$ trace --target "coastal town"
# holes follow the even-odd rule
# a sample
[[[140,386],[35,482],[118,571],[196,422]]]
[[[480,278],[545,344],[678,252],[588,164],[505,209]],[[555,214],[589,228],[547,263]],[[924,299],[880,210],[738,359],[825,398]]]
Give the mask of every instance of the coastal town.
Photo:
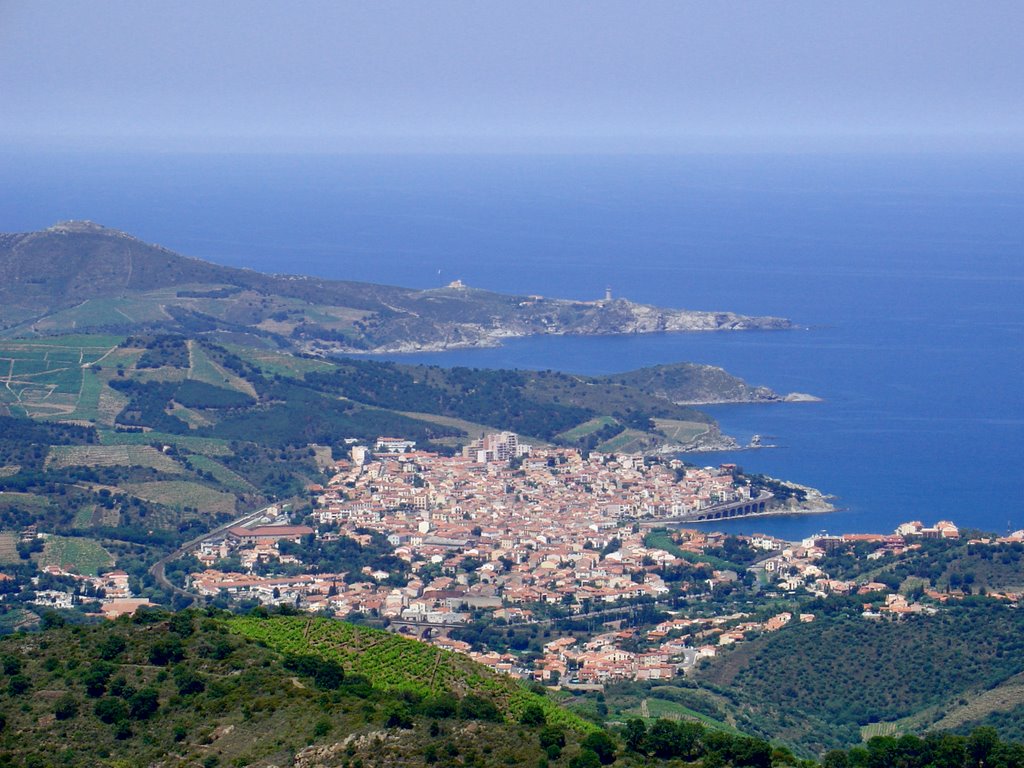
[[[682,529],[670,534],[657,524],[682,515],[750,500],[752,487],[733,465],[697,469],[677,461],[524,446],[510,432],[483,436],[453,458],[416,450],[413,441],[381,437],[373,446],[353,445],[348,458],[332,463],[324,483],[310,487],[312,507],[301,521],[274,507],[262,518],[205,540],[190,556],[196,569],[187,575],[187,589],[203,599],[271,605],[354,620],[382,621],[391,629],[467,655],[495,670],[552,684],[599,686],[619,680],[667,680],[731,645],[794,623],[814,621],[813,612],[741,610],[725,596],[741,588],[768,597],[864,597],[863,620],[896,620],[917,613],[935,613],[945,603],[970,593],[970,589],[921,589],[910,595],[888,583],[834,577],[822,564],[830,553],[852,546],[870,562],[901,556],[930,540],[957,541],[962,534],[952,522],[903,524],[891,534],[816,535],[795,543],[768,536],[732,536],[710,530]],[[341,543],[378,552],[396,566],[325,571],[314,553]],[[465,640],[480,623],[543,632],[529,653]],[[595,629],[584,637],[551,630],[564,620],[588,620]],[[646,624],[635,620],[637,607],[666,608],[668,618]],[[1024,530],[973,544],[1024,542]],[[990,595],[1019,602],[1020,593]]]

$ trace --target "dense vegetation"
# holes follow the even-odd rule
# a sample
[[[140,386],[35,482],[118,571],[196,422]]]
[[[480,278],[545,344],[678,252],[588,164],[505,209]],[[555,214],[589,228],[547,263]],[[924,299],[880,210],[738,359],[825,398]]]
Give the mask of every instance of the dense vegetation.
[[[457,656],[411,640],[339,622],[287,615],[269,616],[262,609],[249,617],[232,617],[215,610],[169,613],[150,609],[114,622],[71,626],[50,613],[41,632],[0,638],[0,766],[154,765],[261,766],[291,764],[299,766],[491,766],[530,765],[575,768],[693,764],[703,768],[813,766],[786,748],[730,729],[687,720],[627,718],[611,733],[574,717],[545,695]],[[961,735],[878,737],[846,751],[834,750],[822,756],[827,768],[1019,768],[1024,765],[1024,749],[984,727]]]
[[[305,745],[342,742],[347,735],[368,735],[340,752],[336,764],[360,759],[366,765],[381,765],[371,735],[390,732],[389,749],[402,751],[411,765],[431,764],[439,755],[462,755],[461,765],[505,765],[542,758],[541,734],[547,733],[575,752],[588,731],[546,698],[527,691],[509,693],[514,685],[465,659],[437,664],[435,648],[370,630],[350,629],[385,645],[372,652],[344,630],[320,635],[332,644],[329,649],[301,643],[305,619],[226,619],[216,612],[167,613],[145,609],[133,618],[91,626],[67,626],[50,616],[46,631],[0,639],[0,766],[150,765],[170,757],[176,764],[244,766],[289,763]],[[268,630],[259,641],[248,636],[251,622]],[[395,673],[413,680],[416,669],[423,685],[401,685]],[[283,647],[293,625],[299,628],[297,641]],[[371,662],[349,663],[357,652]],[[513,698],[519,710],[508,709]],[[427,666],[416,666],[423,655]]]
[[[879,721],[896,721],[932,707],[949,706],[958,696],[990,689],[1024,670],[1024,618],[1019,611],[993,601],[981,600],[946,609],[935,616],[920,615],[897,622],[871,622],[854,615],[826,614],[813,623],[795,626],[743,645],[719,659],[700,676],[702,681],[749,711],[741,725],[748,729],[823,748],[859,742],[862,726]],[[860,609],[855,598],[847,603],[832,598],[810,607],[831,612],[845,605],[852,613]]]

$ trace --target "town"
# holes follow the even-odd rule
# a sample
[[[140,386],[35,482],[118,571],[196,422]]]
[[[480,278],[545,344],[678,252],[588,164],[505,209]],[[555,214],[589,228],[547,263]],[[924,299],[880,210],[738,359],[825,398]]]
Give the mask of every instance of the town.
[[[897,619],[913,613],[934,613],[944,602],[970,593],[970,588],[941,591],[929,588],[909,597],[892,584],[832,577],[821,561],[841,547],[856,547],[869,562],[904,555],[928,539],[957,540],[961,534],[952,522],[902,524],[893,534],[817,535],[795,543],[767,536],[729,536],[715,531],[650,529],[662,519],[751,498],[751,487],[732,465],[695,469],[675,460],[527,447],[510,432],[484,436],[453,458],[416,450],[413,441],[382,437],[372,446],[354,445],[348,458],[334,463],[324,484],[310,487],[312,506],[301,522],[272,507],[261,521],[231,528],[202,542],[190,558],[197,569],[187,575],[187,588],[205,599],[276,605],[343,618],[384,622],[392,629],[470,656],[496,670],[549,683],[594,687],[619,680],[669,680],[730,645],[793,623],[814,621],[813,613],[786,611],[756,617],[720,596],[751,588],[767,596],[804,595],[810,598],[864,595],[864,620]],[[480,624],[544,630],[530,652],[459,639]],[[389,565],[323,570],[341,546],[378,554]],[[595,630],[583,638],[549,629],[562,620],[590,620]],[[670,618],[646,625],[636,621],[637,606],[668,608]],[[1024,542],[1024,530],[976,543]],[[990,596],[1019,602],[1019,593]]]

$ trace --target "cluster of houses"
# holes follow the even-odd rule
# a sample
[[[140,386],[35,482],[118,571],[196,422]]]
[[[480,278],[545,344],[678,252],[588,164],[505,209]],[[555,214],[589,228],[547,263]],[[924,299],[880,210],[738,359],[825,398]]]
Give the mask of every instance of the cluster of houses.
[[[447,633],[482,613],[511,624],[534,622],[537,606],[547,603],[580,615],[598,615],[603,607],[646,598],[704,594],[742,578],[735,570],[690,568],[690,578],[665,582],[666,568],[689,568],[685,556],[721,546],[725,534],[708,531],[680,530],[674,542],[684,557],[648,545],[637,518],[666,516],[744,498],[748,486],[736,481],[734,467],[692,468],[677,462],[593,453],[585,458],[573,450],[525,447],[510,433],[483,436],[454,458],[416,450],[413,441],[380,437],[373,449],[354,445],[350,458],[331,465],[328,482],[311,487],[315,506],[306,526],[280,519],[267,524],[229,529],[220,540],[205,542],[195,555],[206,568],[190,576],[191,589],[206,597],[224,594],[270,604],[286,602],[310,611],[327,611],[341,618],[357,612],[387,618],[397,627],[469,656],[500,671],[570,684],[598,685],[617,680],[664,680],[750,636],[813,620],[813,614],[780,613],[760,621],[738,614],[672,619],[648,631],[626,627],[580,642],[563,636],[547,644],[541,658],[528,667],[514,654],[476,651]],[[852,543],[872,544],[869,560],[903,553],[916,546],[915,537],[958,538],[956,525],[943,520],[932,527],[907,522],[891,535],[814,536],[797,543],[761,535],[741,538],[761,554],[749,569],[769,590],[827,595],[871,594],[873,602],[865,605],[864,618],[895,618],[936,608],[910,599],[882,584],[835,580],[820,565],[824,555]],[[386,537],[394,555],[408,563],[411,576],[401,587],[388,582],[389,574],[364,567],[360,573],[303,573],[296,557],[281,550],[280,542],[346,536],[367,545],[372,532]],[[273,561],[292,566],[288,575],[258,575],[256,565]],[[245,572],[223,572],[212,567],[231,556]],[[950,593],[934,594],[934,601],[949,599]],[[879,607],[878,592],[887,594]]]
[[[98,602],[100,607],[100,615],[113,620],[122,615],[134,613],[138,608],[152,603],[147,599],[135,596],[130,587],[128,574],[121,570],[112,570],[97,576],[88,576],[79,574],[56,565],[48,565],[39,570],[46,575],[70,578],[76,582],[76,586],[72,591],[53,589],[35,590],[31,603],[43,609],[71,609],[84,603]],[[33,586],[39,586],[40,577],[33,577],[32,582]]]

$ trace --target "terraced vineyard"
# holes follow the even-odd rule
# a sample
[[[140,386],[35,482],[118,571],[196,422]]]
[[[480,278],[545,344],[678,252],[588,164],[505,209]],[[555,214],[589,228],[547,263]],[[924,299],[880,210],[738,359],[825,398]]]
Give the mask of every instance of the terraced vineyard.
[[[226,440],[185,435],[177,435],[155,431],[143,432],[124,432],[105,430],[99,430],[100,442],[104,445],[146,445],[158,442],[176,446],[192,452],[210,456],[231,456],[231,451]]]
[[[170,507],[182,506],[193,507],[204,513],[217,513],[232,514],[236,512],[234,495],[218,491],[198,483],[185,481],[153,481],[155,482],[128,483],[123,486],[128,492],[142,499]]]
[[[135,466],[152,468],[158,471],[175,474],[184,473],[183,467],[171,458],[151,446],[145,445],[84,445],[82,446],[52,446],[46,461],[47,468],[59,468],[73,466]]]
[[[233,491],[241,493],[253,493],[256,489],[247,480],[208,456],[194,455],[188,458],[189,465],[196,470],[209,473],[220,483],[225,487]]]
[[[100,361],[120,340],[116,337],[69,337],[58,339],[41,339],[29,341],[6,340],[0,343],[0,400],[38,417],[67,417],[78,410],[83,388],[90,399],[95,395],[92,381],[87,387],[83,379],[83,367]],[[86,419],[95,409],[94,401],[85,405]]]
[[[46,540],[45,549],[39,556],[37,561],[40,566],[54,565],[69,571],[85,575],[96,575],[101,568],[110,568],[114,563],[114,557],[94,539],[56,536],[49,536]]]
[[[314,653],[341,663],[348,672],[364,675],[377,687],[386,690],[407,690],[423,695],[446,692],[461,696],[472,694],[492,700],[506,714],[516,720],[528,704],[537,703],[543,708],[548,723],[560,724],[581,732],[590,730],[594,727],[547,698],[530,691],[514,680],[494,673],[464,656],[382,631],[328,619],[297,617],[277,617],[271,618],[238,617],[227,620],[229,627],[239,634],[262,642],[278,651],[297,655]]]

